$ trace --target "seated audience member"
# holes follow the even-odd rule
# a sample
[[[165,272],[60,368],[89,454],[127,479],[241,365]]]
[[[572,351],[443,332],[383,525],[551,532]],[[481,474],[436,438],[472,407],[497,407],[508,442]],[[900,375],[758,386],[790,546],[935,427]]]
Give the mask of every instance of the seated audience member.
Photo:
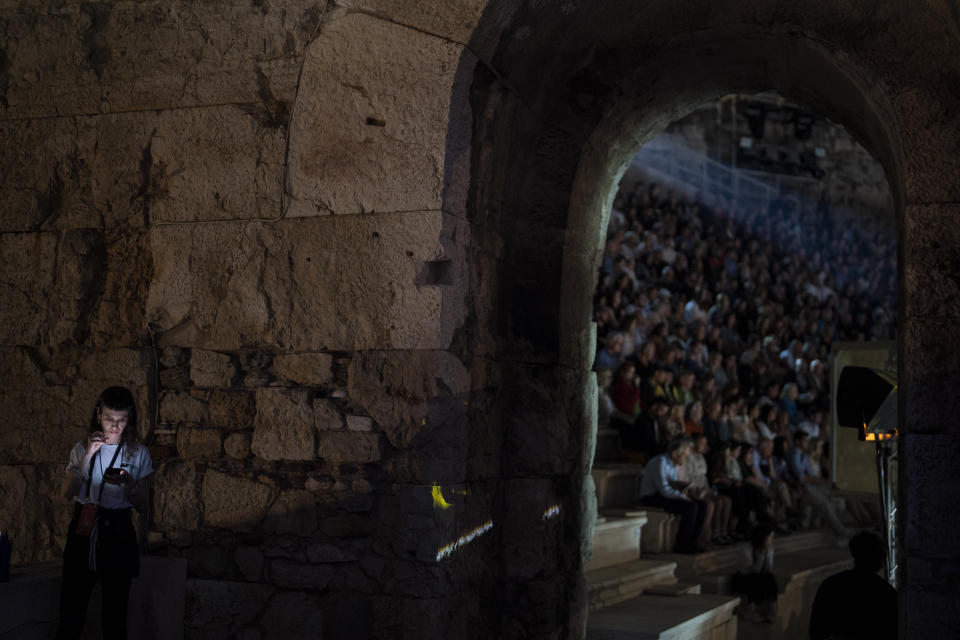
[[[739,445],[735,442],[721,442],[714,446],[708,460],[708,465],[710,482],[716,489],[719,495],[727,496],[731,501],[731,516],[729,524],[729,534],[736,542],[744,539],[741,533],[749,528],[750,521],[748,508],[738,462],[735,455],[739,452]]]
[[[849,548],[854,560],[854,568],[829,577],[818,588],[812,607],[809,628],[809,637],[813,640],[845,639],[856,640],[896,640],[898,633],[898,607],[896,590],[877,574],[883,564],[886,549],[884,544],[876,534],[865,532],[852,537],[849,542]]]
[[[703,433],[694,436],[692,449],[685,464],[686,476],[690,483],[687,492],[690,497],[704,501],[706,505],[706,510],[703,527],[699,539],[699,547],[708,548],[711,542],[717,544],[728,544],[733,541],[729,538],[728,531],[731,508],[731,502],[729,497],[715,494],[708,484],[708,466],[704,455],[708,450],[708,439]]]
[[[617,368],[615,379],[610,387],[610,398],[614,406],[615,411],[610,415],[615,427],[620,428],[634,421],[639,412],[641,403],[641,392],[639,386],[639,380],[635,373],[635,365],[629,361],[625,361]]]
[[[683,465],[690,451],[690,443],[688,439],[678,438],[670,441],[665,452],[653,457],[646,464],[642,478],[640,495],[642,504],[663,509],[670,513],[680,516],[680,522],[673,551],[677,553],[693,553],[697,551],[696,540],[703,527],[705,512],[705,506],[702,501],[692,498],[684,492],[678,477],[678,468]]]
[[[667,434],[666,419],[669,406],[663,398],[654,398],[648,410],[642,411],[633,423],[621,430],[621,444],[625,459],[629,462],[642,462],[664,452],[670,439]]]
[[[685,413],[684,430],[686,436],[692,436],[704,433],[703,420],[703,404],[698,400],[690,404],[687,408]]]
[[[597,377],[598,391],[598,426],[601,428],[609,426],[611,418],[616,409],[610,394],[610,387],[612,380],[612,376],[610,370],[606,369],[602,369],[596,372]]]
[[[824,517],[835,534],[839,537],[848,537],[849,532],[842,524],[829,498],[829,482],[823,477],[821,468],[811,461],[809,451],[809,437],[804,431],[797,431],[794,436],[794,446],[787,456],[788,467],[792,476],[803,488],[802,500],[807,511],[814,510]],[[809,518],[805,518],[804,526],[809,526]]]
[[[607,338],[606,344],[598,352],[596,358],[596,369],[608,369],[612,371],[617,369],[623,359],[622,351],[623,347],[624,339],[622,334],[618,332],[611,332]]]
[[[769,525],[761,524],[756,527],[751,534],[749,547],[745,551],[745,556],[742,569],[736,573],[731,583],[732,591],[746,595],[747,602],[740,605],[740,616],[749,621],[771,624],[775,621],[776,606],[779,590],[773,573],[774,549],[773,545],[774,531]]]
[[[676,403],[671,405],[668,412],[666,423],[667,434],[669,439],[683,436],[685,433],[685,414],[684,405],[680,403]]]
[[[786,463],[774,455],[774,441],[765,438],[760,441],[755,451],[757,459],[756,463],[759,470],[768,479],[768,493],[776,522],[785,522],[796,515],[793,499],[789,485],[785,479],[787,472]]]

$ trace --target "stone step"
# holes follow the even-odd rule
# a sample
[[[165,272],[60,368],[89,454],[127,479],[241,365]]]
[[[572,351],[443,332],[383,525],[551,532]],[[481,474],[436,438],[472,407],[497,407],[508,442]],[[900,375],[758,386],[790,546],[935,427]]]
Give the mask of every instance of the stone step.
[[[590,614],[587,623],[586,640],[654,640],[735,640],[737,636],[737,619],[732,612],[739,602],[739,598],[719,595],[686,595],[678,597],[651,595],[643,595]]]
[[[585,567],[585,571],[611,566],[639,559],[641,546],[641,530],[648,520],[644,512],[637,515],[624,517],[604,516],[598,520],[594,528],[591,550],[591,559]]]
[[[644,527],[641,540],[641,549],[643,554],[657,554],[668,553],[672,550],[674,541],[676,537],[679,524],[679,518],[659,509],[645,506],[641,506],[633,508],[610,508],[603,510],[601,515],[608,517],[626,517],[643,513],[647,518],[647,523]]]
[[[641,559],[612,566],[586,571],[584,575],[588,585],[588,595],[589,609],[593,611],[616,604],[640,595],[644,590],[658,586],[673,584],[677,582],[675,574],[676,562]]]
[[[679,575],[688,576],[696,576],[706,573],[728,572],[732,573],[739,569],[749,556],[749,542],[739,543],[715,548],[711,551],[695,554],[668,554],[669,559],[677,561]],[[774,535],[775,562],[781,555],[821,548],[836,549],[836,539],[830,530],[812,530],[793,533],[788,536]]]
[[[786,554],[781,558],[775,558],[775,574],[780,588],[775,619],[773,625],[750,622],[740,619],[740,640],[765,640],[769,638],[788,640],[807,640],[810,614],[816,591],[824,579],[834,574],[852,568],[853,564],[848,551],[844,549],[833,548],[808,550]]]
[[[594,465],[591,472],[593,477],[596,489],[598,509],[602,511],[611,508],[630,508],[636,504],[640,478],[643,472],[643,465],[631,463],[605,463],[601,465]]]
[[[666,585],[660,585],[646,589],[643,593],[647,595],[682,596],[680,595],[695,595],[701,593],[701,585],[697,583],[677,582],[677,583]]]
[[[597,433],[594,461],[594,465],[615,464],[621,459],[620,434],[618,430],[607,427],[600,427]]]

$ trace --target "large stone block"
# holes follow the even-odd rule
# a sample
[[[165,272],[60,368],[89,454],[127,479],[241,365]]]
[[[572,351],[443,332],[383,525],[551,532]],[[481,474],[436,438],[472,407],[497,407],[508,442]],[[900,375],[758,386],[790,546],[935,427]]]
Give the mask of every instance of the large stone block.
[[[306,537],[310,536],[317,528],[316,500],[313,494],[305,490],[292,489],[282,491],[268,512],[265,528],[268,532],[279,534],[291,534]]]
[[[469,372],[455,356],[445,351],[394,351],[358,353],[351,362],[349,370],[348,393],[350,399],[367,413],[384,432],[392,445],[401,448],[408,447],[422,430],[435,428],[433,422],[443,423],[453,408],[465,406],[468,401],[471,382]]]
[[[251,426],[256,413],[255,403],[252,395],[244,392],[231,392],[215,389],[211,393],[207,404],[208,412],[208,421],[210,425],[226,429],[243,429]]]
[[[362,13],[349,13],[326,24],[307,51],[291,125],[289,158],[290,212],[294,215],[440,209],[443,205],[445,169],[455,159],[447,157],[446,148],[451,99],[461,55],[472,57],[461,45]]]
[[[332,355],[324,353],[304,353],[300,354],[285,354],[276,356],[273,361],[273,370],[279,377],[304,386],[321,386],[327,384],[332,379]]]
[[[192,346],[223,350],[241,349],[254,345],[297,351],[424,348],[447,347],[463,317],[466,280],[463,246],[469,241],[469,227],[460,219],[436,211],[372,216],[344,216],[286,220],[272,224],[263,222],[160,226],[149,232],[154,271],[146,306],[148,317],[163,331],[174,330],[189,335]]]
[[[229,355],[195,348],[190,355],[190,377],[194,384],[201,387],[229,387],[236,373],[236,369]]]
[[[51,10],[26,7],[4,13],[6,63],[3,103],[8,116],[17,118],[115,111],[132,111],[192,105],[250,103],[291,102],[294,93],[299,57],[317,29],[324,7],[314,0],[295,0],[259,5],[217,1],[194,5],[186,4],[155,5],[138,3],[64,4]]]
[[[373,433],[364,433],[346,430],[319,432],[317,455],[334,466],[344,462],[363,463],[379,462],[383,457],[382,448],[382,435]]]
[[[222,450],[220,433],[216,430],[207,428],[200,428],[188,426],[181,426],[177,431],[177,451],[181,458],[214,458],[220,456]]]
[[[0,343],[8,345],[36,345],[45,340],[50,327],[48,315],[48,304],[55,291],[54,275],[55,271],[57,239],[54,233],[2,233],[0,237],[0,263],[4,264],[0,282]]]
[[[257,529],[266,514],[272,493],[271,488],[264,484],[249,479],[236,477],[211,469],[204,474],[202,487],[203,505],[203,520],[205,524],[240,531],[252,531]]]
[[[281,214],[281,197],[283,158],[286,140],[283,129],[265,127],[257,118],[237,106],[181,110],[160,114],[150,144],[150,219],[159,222],[174,222],[252,218],[278,218]]]
[[[49,385],[44,378],[44,372],[26,349],[3,349],[0,353],[5,368],[0,375],[0,414],[6,417],[4,429],[0,429],[0,464],[34,464],[41,462],[60,464],[65,468],[73,445],[87,436],[95,396],[91,396],[84,401],[85,415],[78,420],[73,418],[76,410],[71,401],[70,388],[64,385]]]
[[[466,45],[470,38],[484,8],[488,4],[487,0],[470,0],[463,2],[437,4],[428,0],[343,0],[342,5],[382,16],[388,20],[413,27],[421,31]]]
[[[903,283],[899,294],[905,298],[905,310],[907,318],[921,317],[960,318],[960,223],[960,205],[915,205],[906,207],[904,218],[903,246],[904,264]]]
[[[266,460],[310,460],[314,459],[315,437],[314,415],[307,392],[303,390],[289,390],[276,388],[258,389],[256,396],[257,413],[254,423],[254,430],[251,447],[254,454]]]
[[[163,395],[160,401],[160,422],[165,423],[173,423],[198,424],[203,421],[205,410],[205,403],[188,392],[182,392],[168,392]]]
[[[199,492],[199,481],[195,464],[172,462],[160,466],[156,471],[152,480],[154,524],[159,530],[197,531],[200,513]]]

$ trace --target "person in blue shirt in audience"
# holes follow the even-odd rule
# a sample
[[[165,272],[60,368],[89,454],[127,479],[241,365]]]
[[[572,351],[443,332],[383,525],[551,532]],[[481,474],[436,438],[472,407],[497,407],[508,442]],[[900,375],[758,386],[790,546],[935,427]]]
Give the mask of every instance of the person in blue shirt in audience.
[[[670,441],[665,452],[650,459],[645,466],[640,491],[642,504],[663,509],[672,514],[680,516],[680,523],[673,551],[677,553],[695,553],[700,550],[697,546],[697,541],[704,523],[706,506],[703,501],[691,498],[685,490],[687,485],[679,479],[678,470],[684,463],[690,452],[692,442],[686,438],[677,438]]]

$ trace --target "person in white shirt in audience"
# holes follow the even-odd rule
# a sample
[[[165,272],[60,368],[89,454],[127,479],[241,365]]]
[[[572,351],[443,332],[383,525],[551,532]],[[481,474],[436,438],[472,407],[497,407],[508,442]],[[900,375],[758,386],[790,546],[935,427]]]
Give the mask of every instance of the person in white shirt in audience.
[[[680,523],[673,551],[677,553],[695,553],[699,550],[696,542],[703,526],[706,507],[703,501],[691,497],[684,491],[687,485],[680,480],[678,470],[685,462],[690,452],[691,444],[687,438],[675,438],[668,444],[666,452],[650,459],[645,466],[640,491],[642,504],[663,509],[672,514],[680,516]]]

